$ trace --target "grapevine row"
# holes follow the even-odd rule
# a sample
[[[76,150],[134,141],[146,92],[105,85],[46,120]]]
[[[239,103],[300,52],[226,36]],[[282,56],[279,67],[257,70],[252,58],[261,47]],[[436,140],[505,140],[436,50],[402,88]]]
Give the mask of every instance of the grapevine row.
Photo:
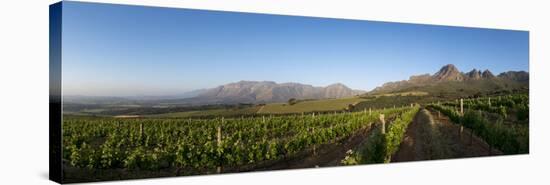
[[[338,141],[351,135],[359,129],[364,128],[377,121],[379,114],[384,114],[390,117],[397,115],[412,108],[397,108],[373,111],[369,113],[365,112],[313,115],[296,115],[272,117],[259,117],[226,119],[222,118],[210,119],[129,119],[67,117],[63,123],[63,156],[69,165],[82,168],[101,169],[121,168],[130,169],[146,169],[153,170],[163,168],[174,167],[196,171],[207,171],[222,167],[232,167],[257,163],[262,161],[277,160],[287,157],[314,146]]]
[[[452,107],[433,104],[433,105],[428,106],[442,113],[450,118],[455,123],[461,124],[468,128],[472,129],[474,133],[485,140],[490,145],[498,149],[506,154],[513,154],[528,153],[529,149],[529,135],[528,126],[522,125],[506,125],[501,121],[504,119],[500,119],[495,122],[491,121],[482,115],[481,110],[474,110],[466,109],[463,115]]]

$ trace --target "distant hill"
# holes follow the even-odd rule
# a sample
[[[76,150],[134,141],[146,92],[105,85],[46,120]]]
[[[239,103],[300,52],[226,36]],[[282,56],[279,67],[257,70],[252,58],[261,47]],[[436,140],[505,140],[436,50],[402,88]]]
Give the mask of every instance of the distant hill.
[[[183,99],[182,102],[193,104],[222,104],[245,103],[262,103],[285,102],[292,98],[299,99],[319,99],[338,98],[349,97],[365,93],[364,91],[353,90],[343,84],[337,83],[324,87],[317,87],[310,85],[295,83],[283,83],[279,84],[271,81],[238,81],[240,82],[231,83],[219,86],[218,87],[206,90],[192,98]]]
[[[466,96],[480,94],[485,94],[502,91],[511,91],[528,90],[529,86],[529,76],[528,72],[522,71],[512,71],[504,72],[496,76],[491,71],[487,70],[482,71],[474,69],[466,73],[459,71],[453,64],[449,64],[442,67],[439,71],[432,75],[426,74],[412,76],[407,80],[386,83],[366,94],[371,95],[415,91],[426,92],[433,95],[455,95]]]
[[[63,103],[66,104],[70,103],[83,104],[115,104],[126,103],[130,103],[134,102],[131,99],[123,97],[107,96],[92,96],[72,95],[64,95],[63,98]]]
[[[199,89],[195,90],[186,92],[172,95],[156,96],[97,96],[75,95],[63,95],[63,102],[66,104],[91,104],[106,105],[129,104],[154,104],[160,101],[168,100],[181,99],[195,97],[204,92],[208,89]]]

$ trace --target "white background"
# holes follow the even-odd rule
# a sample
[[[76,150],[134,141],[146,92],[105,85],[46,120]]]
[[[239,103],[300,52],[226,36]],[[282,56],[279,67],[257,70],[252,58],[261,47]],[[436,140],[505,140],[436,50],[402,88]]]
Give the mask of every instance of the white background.
[[[115,184],[235,184],[369,184],[373,183],[392,184],[404,183],[425,184],[549,184],[549,168],[550,124],[547,120],[549,100],[550,70],[549,66],[550,40],[549,17],[550,6],[543,1],[498,1],[463,0],[448,2],[440,0],[421,0],[387,1],[380,2],[336,0],[328,1],[285,0],[133,0],[103,0],[98,2],[106,2],[235,11],[356,19],[478,27],[526,30],[530,30],[531,127],[530,154],[518,156],[435,161],[333,168],[235,174],[107,182]],[[0,144],[0,184],[53,184],[48,177],[48,5],[56,1],[50,0],[10,0],[2,2],[0,10]]]

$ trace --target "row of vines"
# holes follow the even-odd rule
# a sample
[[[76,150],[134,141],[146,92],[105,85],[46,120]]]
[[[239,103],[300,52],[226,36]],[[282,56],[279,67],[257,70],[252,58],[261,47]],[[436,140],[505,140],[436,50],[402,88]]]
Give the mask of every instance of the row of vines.
[[[484,97],[469,99],[464,99],[463,104],[464,108],[474,110],[479,110],[491,113],[494,113],[499,115],[506,119],[513,115],[516,117],[516,122],[528,123],[529,113],[529,98],[528,94],[512,94],[510,95],[499,96],[493,97]],[[458,107],[461,103],[457,100],[455,101],[445,102],[439,105],[454,107]]]
[[[387,163],[391,161],[391,156],[398,151],[400,145],[403,140],[406,131],[409,125],[413,120],[420,108],[418,105],[401,113],[392,121],[388,125],[380,125],[375,132],[372,133],[367,140],[367,145],[354,153],[352,150],[348,151],[348,155],[341,161],[345,165],[365,164],[376,163]],[[387,128],[382,129],[382,126],[387,127]]]
[[[442,113],[449,117],[455,123],[461,124],[468,128],[472,129],[475,134],[482,138],[490,145],[498,149],[506,154],[521,154],[529,152],[529,130],[528,119],[529,111],[528,96],[525,94],[510,95],[490,98],[467,99],[463,100],[464,111],[462,114],[458,108],[459,104],[458,101],[447,102],[440,104],[435,104],[429,105],[429,107]],[[509,119],[512,113],[516,113],[517,119],[512,121],[519,122],[523,121],[527,124],[505,124],[504,120]],[[495,119],[487,117],[487,113],[498,113],[499,117]]]
[[[210,171],[224,167],[236,167],[244,165],[252,165],[259,162],[282,159],[318,145],[336,142],[353,134],[359,129],[367,127],[377,121],[379,113],[392,117],[400,115],[395,122],[407,122],[413,108],[405,107],[365,112],[326,114],[294,115],[271,117],[257,117],[224,119],[223,117],[212,119],[156,119],[148,118],[124,119],[80,117],[67,117],[63,122],[63,158],[68,165],[80,168],[99,169],[140,169],[153,170],[172,167],[186,169],[199,172]],[[396,132],[396,136],[389,136],[388,141],[397,140],[400,132],[404,132],[401,124],[392,124],[389,129],[389,133]]]

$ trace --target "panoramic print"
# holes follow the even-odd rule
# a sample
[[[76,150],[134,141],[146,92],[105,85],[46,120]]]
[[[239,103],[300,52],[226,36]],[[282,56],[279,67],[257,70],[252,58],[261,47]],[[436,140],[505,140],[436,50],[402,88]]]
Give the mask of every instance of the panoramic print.
[[[61,43],[61,98],[62,112],[60,149],[63,182],[80,182],[197,175],[341,166],[523,154],[529,154],[529,31],[475,28],[246,13],[92,3],[62,2],[60,31]]]

